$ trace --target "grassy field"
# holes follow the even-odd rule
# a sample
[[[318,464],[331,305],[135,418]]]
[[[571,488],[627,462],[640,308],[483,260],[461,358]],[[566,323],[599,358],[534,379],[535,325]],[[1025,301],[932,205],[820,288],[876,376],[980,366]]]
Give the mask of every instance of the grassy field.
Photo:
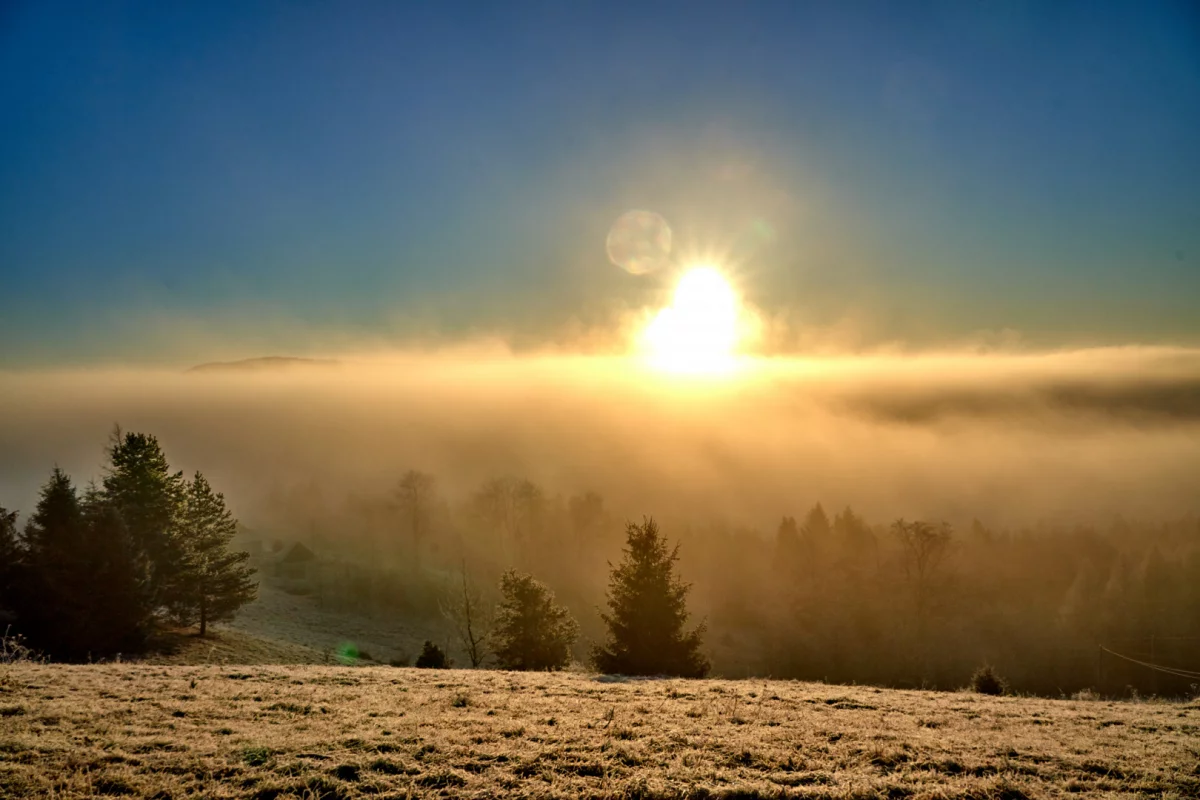
[[[357,614],[321,608],[312,597],[290,595],[269,579],[264,579],[260,584],[256,601],[241,609],[235,621],[221,628],[226,631],[236,631],[258,639],[298,645],[321,654],[321,660],[347,642],[384,664],[398,657],[416,658],[425,639],[432,639],[450,647],[454,642],[442,619],[423,621],[397,614],[389,616]],[[289,659],[287,663],[306,663],[301,660]]]
[[[119,665],[59,666],[20,664],[0,668],[0,797],[306,798],[403,797],[641,797],[1018,798],[1074,795],[1200,797],[1200,704],[1006,698],[771,681],[616,680],[588,675],[305,666],[248,667]]]

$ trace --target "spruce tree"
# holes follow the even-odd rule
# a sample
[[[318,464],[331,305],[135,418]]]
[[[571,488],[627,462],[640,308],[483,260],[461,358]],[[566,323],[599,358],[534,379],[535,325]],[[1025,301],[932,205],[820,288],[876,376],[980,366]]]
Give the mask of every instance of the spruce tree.
[[[691,586],[680,581],[674,574],[674,564],[678,557],[678,545],[670,549],[653,519],[647,519],[640,525],[630,523],[627,527],[627,539],[622,563],[612,569],[607,603],[610,613],[601,615],[608,628],[607,644],[593,648],[592,661],[595,668],[604,673],[634,675],[668,675],[686,677],[702,677],[708,673],[709,663],[700,651],[705,625],[701,625],[689,632],[684,630],[688,617],[686,598]]]
[[[103,482],[105,496],[122,518],[136,552],[145,557],[147,587],[154,608],[172,605],[175,601],[183,558],[183,552],[175,532],[176,521],[182,505],[185,483],[182,472],[171,472],[166,458],[156,438],[152,435],[129,432],[122,433],[119,428],[114,431],[107,452],[109,463]]]
[[[56,468],[43,488],[37,508],[27,524],[19,563],[18,587],[12,602],[20,627],[33,645],[65,661],[95,658],[138,649],[143,643],[149,614],[127,533],[120,517],[97,490],[90,490],[82,502],[68,475]]]
[[[230,550],[230,544],[237,531],[237,523],[226,506],[222,494],[214,492],[202,473],[197,472],[186,490],[178,524],[178,544],[182,552],[177,588],[172,597],[171,607],[179,621],[185,624],[199,623],[201,636],[206,635],[208,623],[231,620],[241,606],[254,600],[257,595],[257,583],[251,579],[256,571],[246,565],[249,556],[247,552]]]
[[[33,645],[57,658],[73,659],[85,652],[76,647],[84,613],[90,600],[82,584],[81,575],[85,566],[81,561],[83,531],[81,510],[77,491],[67,474],[56,467],[42,488],[34,512],[26,523],[24,535],[24,555],[18,589],[14,594],[14,606],[20,628]]]
[[[0,505],[0,610],[12,610],[12,603],[17,592],[16,584],[21,571],[21,563],[23,559],[23,547],[17,532],[17,512],[10,512]]]
[[[501,578],[501,600],[497,608],[494,632],[494,654],[500,668],[512,670],[556,670],[568,666],[571,659],[571,647],[577,637],[579,627],[567,609],[557,603],[550,589],[530,575],[509,569]]]
[[[143,648],[152,623],[152,616],[143,563],[135,549],[119,512],[95,486],[86,491],[81,505],[85,532],[82,556],[89,568],[87,580],[94,601],[85,617],[89,650],[98,653],[133,652]]]

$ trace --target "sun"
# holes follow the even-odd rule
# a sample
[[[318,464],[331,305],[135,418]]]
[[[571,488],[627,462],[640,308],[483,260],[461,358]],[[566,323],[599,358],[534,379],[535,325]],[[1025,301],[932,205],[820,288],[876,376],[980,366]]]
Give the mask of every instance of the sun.
[[[684,273],[676,287],[671,304],[658,313],[644,332],[644,341],[652,364],[666,371],[685,374],[721,374],[729,371],[733,365],[733,355],[738,336],[738,297],[728,281],[715,267],[697,266]]]

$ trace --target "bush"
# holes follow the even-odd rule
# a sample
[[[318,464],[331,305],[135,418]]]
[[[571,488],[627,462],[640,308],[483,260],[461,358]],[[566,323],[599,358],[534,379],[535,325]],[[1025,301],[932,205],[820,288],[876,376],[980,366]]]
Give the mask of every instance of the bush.
[[[425,640],[421,654],[417,658],[415,666],[419,668],[445,669],[450,667],[451,661],[442,649],[430,641]]]
[[[970,688],[976,693],[988,695],[1002,695],[1008,692],[1007,682],[999,676],[990,664],[985,664],[974,672],[970,681]]]
[[[546,586],[529,575],[510,570],[501,577],[501,589],[502,599],[497,609],[494,633],[494,653],[500,668],[512,670],[556,670],[568,666],[571,658],[571,647],[577,637],[578,627],[566,609],[557,603],[554,595]]]
[[[7,664],[25,662],[39,662],[43,660],[35,651],[25,645],[24,639],[19,635],[10,633],[11,629],[6,627],[4,634],[0,636],[0,664]]]

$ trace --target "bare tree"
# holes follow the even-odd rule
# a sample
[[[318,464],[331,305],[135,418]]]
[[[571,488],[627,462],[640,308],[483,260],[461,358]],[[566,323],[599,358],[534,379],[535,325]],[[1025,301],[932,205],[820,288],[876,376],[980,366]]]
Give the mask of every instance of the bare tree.
[[[577,555],[583,555],[588,548],[592,546],[598,532],[604,525],[606,517],[603,498],[595,492],[589,491],[584,494],[571,496],[568,502],[568,510],[572,524]]]
[[[461,569],[461,585],[447,592],[445,596],[439,603],[442,614],[452,625],[471,663],[472,668],[478,668],[488,655],[487,644],[490,633],[491,609],[481,593],[471,580],[464,560]]]
[[[927,522],[918,521],[910,522],[900,519],[893,523],[892,530],[901,546],[904,575],[912,590],[919,629],[923,630],[933,590],[940,568],[951,551],[952,529],[946,522],[936,526]]]
[[[489,480],[473,496],[471,503],[472,511],[497,533],[503,559],[510,564],[515,563],[522,558],[540,527],[545,503],[544,493],[539,486],[527,479],[505,477]]]
[[[413,549],[413,566],[415,571],[420,571],[421,563],[422,543],[430,528],[433,508],[436,501],[436,482],[433,476],[416,470],[408,470],[400,480],[394,492],[396,504],[408,529]]]

